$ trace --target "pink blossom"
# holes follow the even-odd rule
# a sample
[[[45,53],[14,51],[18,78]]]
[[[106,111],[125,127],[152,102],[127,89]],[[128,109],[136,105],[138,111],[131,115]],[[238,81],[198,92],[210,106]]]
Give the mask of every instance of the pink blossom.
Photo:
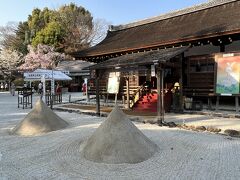
[[[49,69],[54,68],[57,63],[65,58],[65,55],[58,52],[55,52],[53,47],[45,45],[40,44],[36,47],[38,48],[31,47],[33,46],[28,46],[29,53],[24,57],[24,64],[23,64],[18,68],[21,70],[28,70],[32,71],[38,68],[47,69]]]

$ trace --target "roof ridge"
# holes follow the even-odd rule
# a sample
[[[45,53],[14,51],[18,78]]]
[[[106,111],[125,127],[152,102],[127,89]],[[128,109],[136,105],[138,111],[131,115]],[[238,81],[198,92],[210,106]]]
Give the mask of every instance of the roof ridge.
[[[213,0],[208,2],[199,4],[193,6],[178,10],[174,10],[170,12],[153,17],[144,19],[139,21],[137,21],[130,23],[127,24],[114,26],[112,25],[109,26],[109,31],[117,31],[134,27],[146,24],[152,23],[158,21],[175,17],[195,12],[206,9],[221,5],[232,2],[236,1],[240,1],[238,0]]]

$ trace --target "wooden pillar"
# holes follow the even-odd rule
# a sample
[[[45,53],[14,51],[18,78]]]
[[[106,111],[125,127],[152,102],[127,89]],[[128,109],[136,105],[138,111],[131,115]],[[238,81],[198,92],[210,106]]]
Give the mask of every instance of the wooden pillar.
[[[212,101],[211,97],[208,97],[208,110],[212,110]]]
[[[30,94],[31,98],[31,110],[33,106],[32,107],[33,100],[32,99],[32,95],[33,93],[31,88],[31,96]]]
[[[127,109],[130,109],[130,99],[129,86],[129,77],[126,77],[126,88],[127,102]]]
[[[236,113],[239,113],[239,97],[237,96],[235,96],[235,103],[236,109]]]
[[[95,79],[96,84],[95,82],[96,88],[96,112],[97,116],[100,116],[100,104],[99,89],[99,70],[96,70],[96,81]]]
[[[220,96],[218,94],[217,97],[216,102],[216,106],[215,110],[218,111],[219,109],[219,100]]]
[[[90,102],[90,97],[88,92],[87,95],[87,102]]]
[[[162,69],[160,70],[161,76],[161,84],[160,82],[161,86],[160,85],[161,93],[161,120],[163,124],[164,121],[164,110],[165,112],[164,107],[164,70]]]
[[[115,96],[115,105],[117,105],[117,97],[118,93],[116,93]]]
[[[162,70],[157,68],[157,74],[156,72],[157,78],[157,121],[159,122],[156,122],[160,125],[164,124],[163,123],[163,115],[162,110],[163,112],[162,105],[162,98],[161,89],[162,79],[161,81],[162,77]]]
[[[20,104],[19,97],[19,89],[18,92],[18,109],[19,107],[19,102]]]
[[[179,86],[180,90],[180,102],[179,106],[181,107],[178,107],[180,112],[183,112],[183,107],[184,109],[183,104],[184,104],[183,99],[183,73],[184,73],[183,69],[184,65],[183,66],[184,60],[184,53],[182,53],[180,59],[180,75],[179,82],[180,88]]]
[[[88,91],[88,85],[89,83],[87,78],[85,78],[86,80],[85,84],[86,82],[86,92],[87,102],[91,101],[90,100],[90,97]]]

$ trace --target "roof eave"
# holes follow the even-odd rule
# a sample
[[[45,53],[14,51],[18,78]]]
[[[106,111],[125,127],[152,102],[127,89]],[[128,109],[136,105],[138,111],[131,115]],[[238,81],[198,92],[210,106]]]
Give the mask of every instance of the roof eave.
[[[176,46],[182,43],[190,43],[194,41],[197,41],[205,39],[214,38],[221,36],[232,35],[240,33],[240,29],[235,30],[218,33],[210,33],[203,36],[194,36],[186,38],[171,40],[173,41],[163,42],[157,42],[153,44],[146,46],[140,46],[136,48],[131,48],[121,49],[114,51],[110,51],[102,53],[95,53],[97,54],[83,56],[79,55],[79,53],[74,56],[76,58],[80,58],[78,59],[85,58],[95,58],[99,56],[106,56],[110,54],[117,54],[121,53],[130,52],[141,50],[154,48],[158,48],[162,47],[163,48],[167,46]]]

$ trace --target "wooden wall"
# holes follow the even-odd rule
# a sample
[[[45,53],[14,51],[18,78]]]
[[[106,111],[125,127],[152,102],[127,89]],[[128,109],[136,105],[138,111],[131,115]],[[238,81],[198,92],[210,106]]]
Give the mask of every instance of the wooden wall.
[[[185,83],[183,88],[184,92],[184,95],[189,96],[208,96],[213,94],[211,93],[214,93],[215,80],[214,80],[216,72],[215,71],[216,64],[213,55],[199,55],[197,56],[191,56],[186,58],[185,61],[185,66],[186,64],[184,75],[185,79]]]
[[[107,70],[105,71],[100,71],[99,85],[100,89],[100,94],[106,94],[107,92],[108,77],[111,70]],[[139,85],[139,77],[137,72],[135,71],[136,72],[131,72],[129,76],[129,85],[130,93],[131,95],[134,91]],[[120,96],[124,94],[126,94],[126,80],[125,82],[126,73],[120,73],[120,81],[119,94]],[[95,77],[94,79],[93,77],[89,79],[88,84],[88,90],[89,94],[95,94],[95,89],[96,91],[95,84]]]

